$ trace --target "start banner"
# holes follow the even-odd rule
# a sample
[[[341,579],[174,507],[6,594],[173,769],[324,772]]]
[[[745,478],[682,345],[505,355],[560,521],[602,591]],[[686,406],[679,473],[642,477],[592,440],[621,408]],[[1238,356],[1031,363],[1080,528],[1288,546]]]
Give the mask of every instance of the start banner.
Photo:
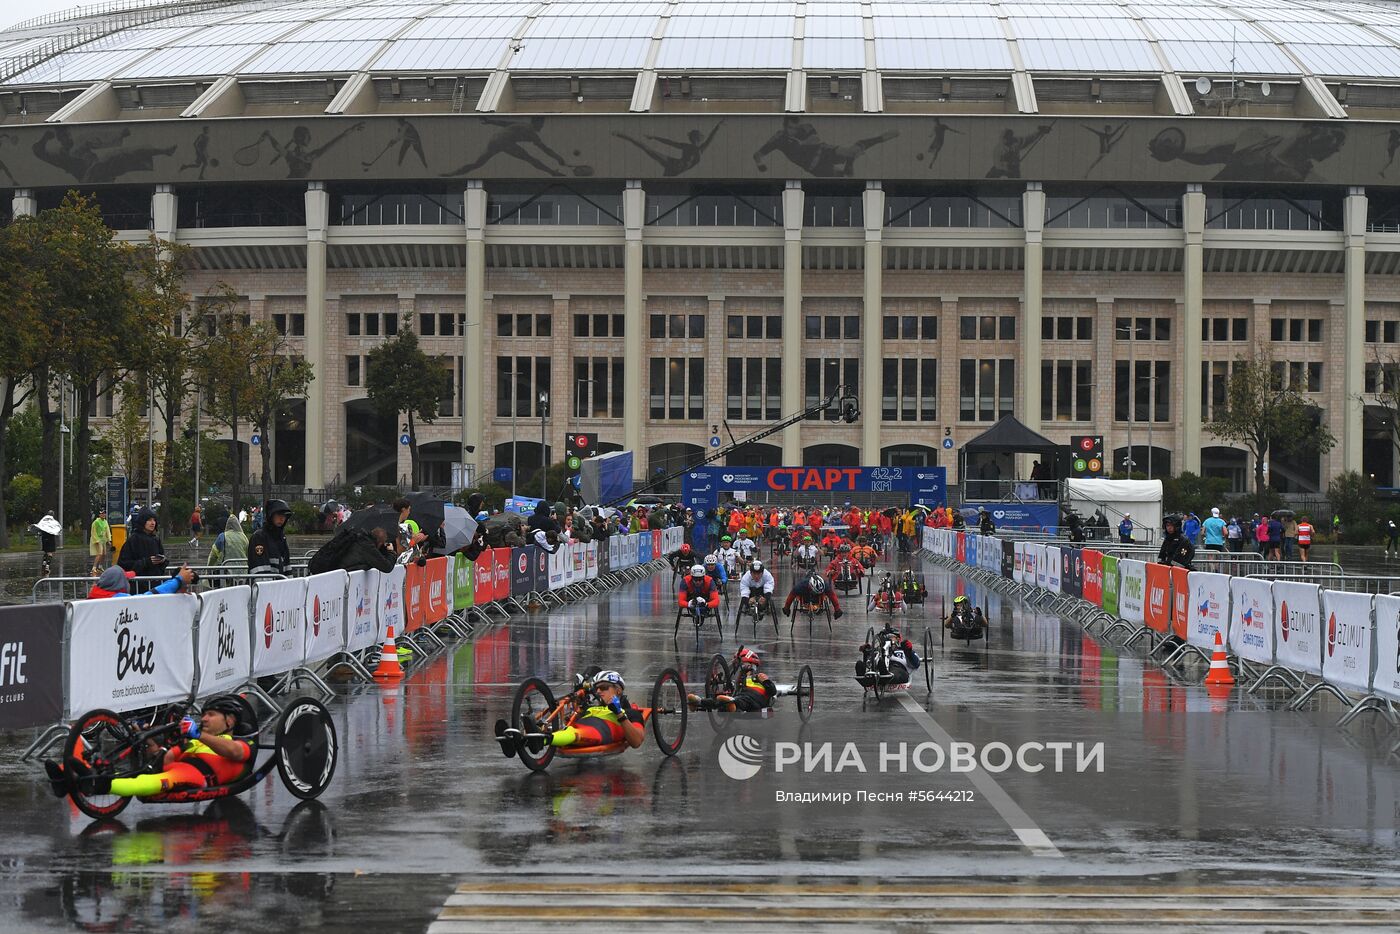
[[[195,678],[195,650],[193,636],[197,599],[188,593],[78,601],[71,604],[72,619],[68,661],[68,717],[73,718],[95,707],[122,712],[188,698],[193,691]]]
[[[63,677],[63,632],[65,624],[65,605],[60,603],[0,607],[0,731],[24,729],[54,723],[64,715],[62,691]]]

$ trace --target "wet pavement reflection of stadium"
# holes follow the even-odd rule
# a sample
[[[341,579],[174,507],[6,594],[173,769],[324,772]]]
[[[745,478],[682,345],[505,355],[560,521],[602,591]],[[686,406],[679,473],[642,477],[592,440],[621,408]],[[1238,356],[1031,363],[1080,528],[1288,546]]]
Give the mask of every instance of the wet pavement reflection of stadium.
[[[557,761],[540,776],[501,756],[490,734],[520,679],[535,674],[557,687],[592,663],[620,669],[639,703],[662,668],[676,667],[696,686],[713,652],[734,653],[733,629],[672,641],[675,603],[667,574],[586,602],[499,626],[425,663],[396,690],[357,686],[331,705],[342,747],[338,774],[320,802],[299,803],[277,782],[265,782],[240,799],[194,807],[134,804],[114,822],[96,825],[47,793],[35,764],[18,764],[16,737],[0,770],[5,845],[0,865],[0,931],[64,930],[383,931],[464,930],[503,924],[520,931],[614,914],[619,929],[683,928],[754,912],[773,923],[852,923],[845,911],[885,892],[906,919],[938,920],[940,930],[984,930],[1027,921],[1044,930],[1185,923],[1199,902],[1229,894],[1242,914],[1218,914],[1232,929],[1393,923],[1400,879],[1394,832],[1400,788],[1383,723],[1363,720],[1339,732],[1334,709],[1285,713],[1280,698],[1234,696],[1212,701],[1198,685],[1088,637],[1078,628],[927,565],[928,607],[894,618],[916,643],[959,587],[989,610],[989,644],[935,647],[931,698],[920,675],[909,691],[864,704],[851,670],[867,627],[881,622],[854,598],[832,632],[762,632],[754,641],[775,681],[792,681],[802,663],[815,669],[818,707],[805,727],[787,698],[767,720],[712,724],[693,715],[682,753],[666,760],[652,742],[620,757],[591,762]],[[909,758],[916,745],[954,741],[1011,747],[1061,741],[1086,750],[1101,742],[1103,771],[920,771]],[[750,781],[721,771],[722,741],[741,732],[755,738],[763,767]],[[818,754],[827,742],[833,767],[849,743],[866,770],[828,768]],[[777,771],[782,749],[817,752],[813,770],[801,759]],[[861,792],[906,795],[903,801],[857,801]],[[835,800],[779,800],[780,793],[835,796]],[[947,793],[944,800],[913,800],[914,792]]]

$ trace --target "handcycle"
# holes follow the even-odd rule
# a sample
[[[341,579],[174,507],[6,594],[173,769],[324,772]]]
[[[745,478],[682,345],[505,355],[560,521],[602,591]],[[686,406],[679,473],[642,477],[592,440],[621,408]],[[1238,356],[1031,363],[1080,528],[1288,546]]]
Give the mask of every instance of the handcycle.
[[[832,586],[845,597],[854,591],[859,592],[862,588],[862,581],[866,579],[865,573],[857,574],[855,569],[859,566],[858,562],[848,560],[843,562],[832,579]]]
[[[576,675],[573,687],[557,699],[548,684],[540,678],[528,678],[518,686],[512,702],[510,725],[521,730],[526,741],[518,750],[518,757],[531,771],[544,771],[556,757],[582,759],[615,756],[629,748],[625,741],[598,744],[558,747],[547,744],[552,733],[570,726],[586,714],[588,708],[597,704],[592,682],[581,675]],[[667,668],[656,677],[650,693],[650,706],[638,708],[651,731],[656,744],[665,757],[675,756],[685,740],[689,713],[684,682],[674,668]],[[537,750],[530,749],[530,739],[540,744]]]
[[[776,561],[778,558],[786,556],[792,553],[792,546],[790,541],[786,535],[778,535],[771,540],[771,554],[772,560]]]
[[[799,599],[794,602],[790,625],[790,637],[793,633],[800,613],[806,619],[809,625],[809,636],[813,633],[815,620],[823,616],[828,624],[829,632],[834,632],[832,611],[830,602],[825,599],[814,601]]]
[[[901,635],[887,626],[877,634],[873,627],[868,629],[862,651],[863,674],[858,674],[856,680],[863,688],[863,697],[873,693],[876,700],[894,690],[907,689],[912,682],[913,672],[906,667],[907,678],[901,681],[891,671],[894,653],[900,647]],[[929,656],[932,646],[931,630],[925,629],[922,639],[923,653],[918,662],[924,670],[924,678],[927,692],[932,693],[933,674],[929,662]]]
[[[719,635],[723,637],[723,618],[718,607],[713,608],[706,604],[698,613],[694,607],[678,607],[673,634],[673,638],[678,636],[680,622],[687,616],[693,621],[696,637],[699,638],[706,619],[714,619],[719,629]]]
[[[895,613],[906,611],[907,607],[902,593],[894,584],[890,573],[886,572],[878,586],[867,597],[866,610],[868,615],[872,609],[878,612],[886,613],[892,617]]]
[[[741,674],[740,665],[734,664],[722,654],[717,653],[712,656],[705,683],[704,698],[712,700],[721,695],[733,697],[740,688],[738,681]],[[799,717],[804,722],[808,721],[814,707],[815,695],[813,674],[810,665],[804,664],[799,671],[795,682],[790,684],[776,683],[775,699],[790,696],[795,698]],[[717,717],[723,712],[710,710],[712,724],[718,725]],[[764,717],[776,709],[776,705],[763,711]],[[741,645],[735,655],[735,660],[745,647]]]
[[[766,609],[760,608],[760,600],[752,596],[746,602],[742,597],[735,616],[735,632],[736,638],[742,617],[748,617],[752,619],[754,636],[756,639],[758,623],[763,616],[771,616],[775,630],[775,636],[780,634],[776,601],[772,594],[766,594]]]
[[[252,749],[241,774],[231,782],[195,788],[178,789],[140,798],[144,803],[186,803],[206,801],[241,794],[262,782],[275,768],[287,790],[300,799],[316,799],[326,790],[335,773],[339,747],[334,724],[325,706],[311,697],[301,697],[287,704],[277,720],[271,747],[257,742],[267,727],[259,727],[255,712],[245,698],[238,696],[242,709],[238,717],[239,732],[233,738],[247,742]],[[161,771],[162,761],[148,749],[146,741],[179,732],[181,719],[196,708],[191,704],[175,704],[158,710],[150,722],[104,709],[89,710],[73,722],[63,746],[62,761],[79,760],[87,765],[91,774],[80,777],[65,769],[66,794],[81,812],[95,819],[113,818],[129,805],[133,797],[92,793],[92,778],[125,778]],[[265,749],[273,753],[260,765],[256,765],[257,754]]]
[[[794,551],[792,564],[795,572],[799,574],[812,572],[816,569],[818,562],[817,556],[805,556]]]

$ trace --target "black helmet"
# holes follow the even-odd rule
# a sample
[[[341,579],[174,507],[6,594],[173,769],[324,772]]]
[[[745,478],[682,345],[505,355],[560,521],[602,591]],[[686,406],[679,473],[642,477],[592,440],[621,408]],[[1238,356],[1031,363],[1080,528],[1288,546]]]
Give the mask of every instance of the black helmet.
[[[216,695],[204,704],[203,713],[212,711],[224,714],[238,720],[242,718],[245,708],[245,703],[239,696],[232,694]]]
[[[292,510],[288,503],[284,500],[280,499],[275,499],[268,501],[265,512],[269,518],[280,513],[291,514]]]

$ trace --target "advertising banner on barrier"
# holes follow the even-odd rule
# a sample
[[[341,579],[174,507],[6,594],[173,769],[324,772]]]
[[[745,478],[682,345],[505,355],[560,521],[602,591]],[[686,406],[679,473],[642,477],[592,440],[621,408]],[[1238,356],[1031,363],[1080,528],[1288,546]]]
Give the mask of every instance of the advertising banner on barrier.
[[[1400,595],[1377,595],[1374,600],[1375,636],[1375,661],[1372,689],[1375,693],[1394,700],[1400,700]]]
[[[1276,663],[1298,671],[1321,675],[1322,639],[1320,612],[1320,587],[1315,584],[1275,581],[1273,585],[1274,613],[1274,650]]]
[[[1228,631],[1230,619],[1230,579],[1228,575],[1193,571],[1188,573],[1188,590],[1189,598],[1186,642],[1208,651],[1213,649],[1215,636],[1218,631],[1224,645],[1229,645]]]
[[[1231,577],[1230,588],[1231,603],[1228,636],[1230,651],[1240,658],[1264,665],[1273,665],[1274,656],[1272,623],[1274,608],[1271,584],[1268,580]]]
[[[347,651],[358,651],[381,643],[378,608],[378,591],[381,572],[375,569],[351,572],[348,578],[346,611],[347,619]],[[471,568],[471,562],[466,562],[467,569]]]
[[[1171,585],[1170,567],[1150,562],[1145,568],[1145,587],[1146,593],[1144,615],[1144,622],[1150,628],[1160,633],[1166,633],[1170,630],[1171,618],[1170,591]]]
[[[548,590],[555,591],[561,589],[565,586],[564,572],[567,561],[567,544],[561,543],[560,547],[548,557]]]
[[[959,531],[955,533],[955,551],[954,556],[956,561],[960,563],[966,563],[967,551],[967,533]]]
[[[1372,612],[1372,596],[1366,593],[1340,592],[1325,590],[1321,594],[1326,638],[1322,661],[1322,677],[1328,682],[1340,688],[1364,693],[1370,690],[1375,621]]]
[[[1050,591],[1060,592],[1062,584],[1062,565],[1061,548],[1057,546],[1046,546],[1045,552],[1047,573],[1046,586]]]
[[[1125,621],[1142,624],[1146,623],[1146,563],[1129,559],[1118,559],[1117,564],[1120,579],[1118,596],[1119,606],[1119,616]]]
[[[663,543],[661,530],[651,530],[652,542],[652,555],[653,559],[657,558],[669,553],[665,548]]]
[[[1001,573],[1004,578],[1013,579],[1015,574],[1016,552],[1015,543],[1008,541],[1002,541],[1002,552]]]
[[[346,589],[349,575],[343,569],[307,577],[304,601],[304,617],[306,622],[303,653],[306,664],[324,660],[342,651],[346,641]]]
[[[452,603],[454,611],[461,611],[471,607],[474,601],[474,563],[463,554],[453,555],[453,576]]]
[[[304,595],[306,582],[305,578],[257,583],[254,587],[254,607],[252,636],[253,650],[253,674],[260,677],[285,672],[302,664],[304,656]]]
[[[451,561],[447,556],[429,559],[424,569],[425,592],[424,615],[424,623],[430,625],[440,622],[451,613]]]
[[[69,717],[75,717],[92,708],[105,708],[121,712],[187,698],[195,683],[194,621],[197,599],[188,593],[124,599],[87,600],[71,603],[72,625],[68,659]]]
[[[636,563],[642,564],[652,560],[651,537],[645,533],[638,533],[636,542],[637,550]]]
[[[473,588],[474,604],[479,606],[493,601],[494,589],[494,564],[490,550],[484,550],[473,563]]]
[[[1082,562],[1081,549],[1070,547],[1061,549],[1063,565],[1061,587],[1062,592],[1077,598],[1082,596]]]
[[[198,675],[197,696],[203,697],[234,689],[249,679],[252,665],[252,651],[249,621],[251,610],[252,587],[246,585],[219,589],[204,594],[201,599],[197,645]]]
[[[388,631],[391,626],[396,637],[403,633],[405,624],[403,602],[403,592],[405,573],[403,566],[396,566],[393,570],[379,575],[377,595],[378,617],[378,634],[387,638]]]
[[[510,595],[511,553],[511,549],[506,547],[492,549],[492,556],[494,573],[493,582],[493,600],[500,601],[507,599]]]
[[[620,535],[614,535],[609,537],[607,544],[610,566],[615,569],[621,569],[621,550],[625,537]]]
[[[1082,598],[1093,605],[1102,607],[1103,601],[1103,554],[1095,550],[1086,548],[1081,551],[1082,574],[1081,589]]]
[[[515,547],[511,549],[510,595],[517,597],[524,596],[532,590],[533,578],[533,553],[535,546]]]
[[[980,535],[976,534],[966,534],[964,537],[964,552],[963,559],[966,564],[971,567],[978,567],[978,548],[980,539]]]
[[[531,584],[531,591],[542,592],[549,590],[549,563],[550,553],[546,549],[535,546],[532,550],[532,558],[533,570]]]
[[[1012,579],[1017,582],[1022,582],[1023,578],[1023,570],[1025,554],[1025,546],[1023,542],[1017,541],[1012,543],[1013,549],[1013,556]]]
[[[569,542],[559,549],[563,559],[563,581],[566,587],[575,581],[575,564],[577,547],[575,543]],[[649,542],[649,536],[643,536]]]
[[[405,571],[404,584],[404,632],[410,632],[421,628],[423,621],[425,591],[424,582],[424,570],[414,562],[404,566]]]
[[[1041,589],[1047,588],[1049,584],[1049,563],[1048,546],[1042,545],[1033,545],[1034,553],[1034,562],[1035,584]]]
[[[53,723],[64,716],[62,693],[63,675],[62,643],[65,620],[64,604],[52,604],[0,607],[0,730],[19,730]]]
[[[598,563],[597,559],[598,547],[596,542],[590,542],[584,547],[585,553],[585,559],[586,577],[591,580],[596,579],[598,571]]]
[[[1172,566],[1169,570],[1172,597],[1171,620],[1173,634],[1182,640],[1186,640],[1189,623],[1189,572],[1184,568]]]
[[[1116,556],[1108,555],[1102,555],[1100,559],[1101,568],[1102,598],[1100,604],[1105,611],[1115,616],[1119,616],[1120,608],[1120,583],[1119,560]]]
[[[610,573],[612,569],[610,549],[606,543],[599,543],[597,550],[597,573],[599,577]]]

